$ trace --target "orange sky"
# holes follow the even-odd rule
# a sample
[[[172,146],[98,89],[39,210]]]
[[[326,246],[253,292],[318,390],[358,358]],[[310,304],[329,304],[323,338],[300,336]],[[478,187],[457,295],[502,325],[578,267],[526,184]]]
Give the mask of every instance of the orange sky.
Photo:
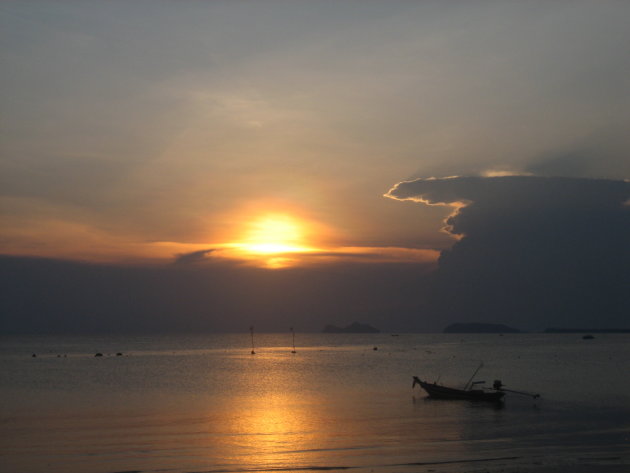
[[[3,64],[0,103],[4,112],[0,166],[1,253],[99,261],[172,261],[182,254],[212,249],[207,257],[236,259],[268,268],[345,259],[379,261],[430,260],[455,241],[439,229],[452,209],[383,198],[396,183],[417,177],[522,174],[625,178],[630,172],[627,156],[630,144],[624,125],[630,121],[626,81],[630,71],[623,45],[630,41],[626,22],[628,5],[614,2],[546,5],[544,13],[518,1],[498,9],[482,4],[443,5],[438,2],[285,2],[273,0],[257,2],[189,2],[186,9],[171,3],[126,2],[113,8],[108,2],[3,2],[0,12]],[[582,158],[596,149],[596,161]]]

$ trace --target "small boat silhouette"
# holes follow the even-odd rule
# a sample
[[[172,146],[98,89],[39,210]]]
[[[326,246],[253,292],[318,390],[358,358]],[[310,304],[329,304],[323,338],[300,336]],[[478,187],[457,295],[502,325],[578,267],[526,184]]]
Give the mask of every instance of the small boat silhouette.
[[[480,389],[459,389],[443,386],[436,383],[431,383],[421,380],[417,377],[413,375],[413,382],[412,389],[417,384],[428,393],[429,397],[440,399],[454,399],[478,401],[496,402],[500,402],[505,394],[502,390],[488,391]]]
[[[483,361],[473,374],[463,389],[454,388],[438,385],[437,382],[431,383],[421,380],[417,377],[413,375],[413,380],[412,389],[417,384],[428,393],[429,397],[440,399],[459,399],[476,401],[501,402],[506,392],[509,392],[521,395],[530,396],[535,399],[540,398],[539,394],[517,391],[505,388],[501,380],[494,380],[492,390],[488,389],[473,389],[474,386],[485,383],[485,381],[479,381],[473,382],[474,377],[483,366]]]

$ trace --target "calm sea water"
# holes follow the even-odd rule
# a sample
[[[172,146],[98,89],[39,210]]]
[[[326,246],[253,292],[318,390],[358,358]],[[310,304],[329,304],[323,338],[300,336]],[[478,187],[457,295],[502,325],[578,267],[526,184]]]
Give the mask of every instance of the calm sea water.
[[[575,334],[461,335],[446,334],[352,335],[296,334],[297,354],[291,354],[291,334],[256,334],[256,355],[251,355],[248,334],[126,337],[6,337],[0,339],[0,471],[17,473],[54,471],[108,473],[124,471],[158,472],[219,472],[307,470],[345,468],[354,471],[471,471],[472,466],[581,463],[630,465],[630,335],[601,334],[588,341]],[[471,402],[427,400],[418,387],[412,390],[412,375],[446,384],[463,386],[482,360],[485,365],[476,378],[491,384],[497,377],[509,388],[542,393],[542,400],[510,395],[502,407]]]

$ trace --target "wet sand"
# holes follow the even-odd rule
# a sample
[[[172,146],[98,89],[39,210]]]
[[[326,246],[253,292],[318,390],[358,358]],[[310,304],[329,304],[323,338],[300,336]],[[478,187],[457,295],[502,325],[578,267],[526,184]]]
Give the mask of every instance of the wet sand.
[[[591,464],[587,463],[583,464],[579,464],[565,463],[567,464],[549,465],[535,465],[537,464],[511,467],[486,468],[472,469],[466,470],[462,473],[627,473],[630,468],[630,464]],[[427,469],[426,472],[431,472],[440,473],[447,470],[437,470]]]
[[[544,461],[529,459],[500,460],[484,462],[485,461],[474,462],[475,466],[468,464],[461,464],[455,469],[453,464],[445,465],[428,466],[418,471],[429,473],[444,473],[448,472],[467,473],[625,473],[630,471],[630,457],[598,457],[588,459],[584,458],[572,459],[548,459]]]

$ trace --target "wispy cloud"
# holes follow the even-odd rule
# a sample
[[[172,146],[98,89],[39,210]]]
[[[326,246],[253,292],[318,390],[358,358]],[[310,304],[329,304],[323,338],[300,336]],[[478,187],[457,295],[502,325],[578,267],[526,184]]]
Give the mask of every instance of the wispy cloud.
[[[174,264],[180,264],[185,265],[198,263],[204,261],[208,255],[215,251],[215,249],[206,249],[177,255],[175,259]]]

